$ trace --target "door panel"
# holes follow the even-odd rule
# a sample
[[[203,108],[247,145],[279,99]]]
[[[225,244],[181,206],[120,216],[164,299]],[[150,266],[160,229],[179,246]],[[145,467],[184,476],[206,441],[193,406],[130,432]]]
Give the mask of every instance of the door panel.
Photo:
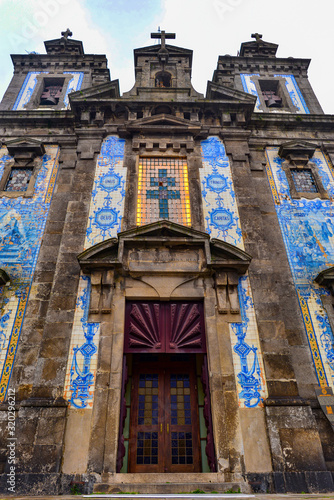
[[[166,374],[166,392],[170,407],[170,413],[169,417],[170,425],[170,434],[167,427],[167,441],[168,453],[166,458],[168,472],[200,472],[200,456],[199,451],[198,428],[197,393],[196,380],[194,371],[186,368],[181,369],[180,366],[177,370],[173,367],[170,372]]]
[[[162,419],[161,410],[161,400],[163,393],[163,381],[161,373],[146,369],[140,370],[133,375],[133,383],[131,403],[130,455],[129,453],[129,460],[130,470],[135,470],[135,472],[159,472],[163,453],[164,442],[162,433],[159,430],[159,423]]]
[[[134,372],[132,389],[129,472],[197,472],[201,470],[200,464],[199,433],[197,403],[197,392],[194,362],[176,362],[170,363],[168,356],[161,356],[161,362],[149,364],[134,364]]]

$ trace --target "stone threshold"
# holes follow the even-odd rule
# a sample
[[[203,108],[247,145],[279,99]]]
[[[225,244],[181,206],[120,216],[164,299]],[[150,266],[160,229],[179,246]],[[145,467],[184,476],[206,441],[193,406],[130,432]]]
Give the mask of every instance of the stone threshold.
[[[199,494],[194,494],[100,494],[82,495],[83,498],[92,498],[90,499],[99,498],[125,498],[123,499],[132,498],[145,498],[170,499],[182,499],[207,498],[205,499],[212,498],[218,499],[223,498],[255,498],[255,495],[251,495],[238,493],[216,494]]]
[[[190,485],[196,483],[220,483],[233,482],[237,483],[244,480],[240,477],[235,481],[234,481],[229,478],[227,481],[224,473],[103,473],[101,476],[101,483],[118,484],[128,483],[135,484],[143,484],[147,483],[164,484],[186,484]],[[95,484],[98,486],[99,482]]]

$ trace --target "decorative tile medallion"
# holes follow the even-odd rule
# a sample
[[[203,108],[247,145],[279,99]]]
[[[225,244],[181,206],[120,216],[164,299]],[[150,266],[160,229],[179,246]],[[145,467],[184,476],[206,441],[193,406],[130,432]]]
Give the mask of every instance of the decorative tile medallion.
[[[124,208],[125,190],[126,174],[127,170],[123,167],[124,149],[125,141],[115,136],[109,136],[103,142],[100,155],[98,156],[89,214],[89,220],[84,247],[86,249],[106,239],[116,236],[121,229],[121,224]]]
[[[49,74],[49,72],[28,72],[21,89],[16,100],[12,109],[15,110],[24,110],[26,105],[30,100],[34,92],[37,82],[37,75],[42,74]],[[69,105],[68,94],[74,91],[80,90],[84,74],[83,72],[78,72],[72,71],[70,72],[65,72],[62,74],[71,74],[72,77],[67,86],[66,93],[64,100],[64,106],[61,108],[64,110],[69,109]]]
[[[203,167],[200,171],[200,176],[202,187],[202,196],[204,217],[206,222],[206,230],[212,238],[219,238],[231,244],[244,249],[238,213],[229,160],[225,152],[224,144],[217,138],[211,137],[202,142],[202,155]]]
[[[274,77],[279,77],[285,79],[285,85],[288,92],[291,100],[293,104],[297,108],[297,112],[301,114],[309,114],[310,112],[301,93],[295,78],[293,75],[285,74],[275,74]],[[244,91],[257,97],[257,100],[255,108],[255,112],[264,112],[259,109],[260,105],[260,102],[256,86],[252,80],[252,77],[255,76],[260,77],[260,74],[240,74],[241,79]],[[279,108],[275,109],[275,108],[270,110],[270,112],[285,113],[290,112]]]
[[[324,288],[320,288],[314,281],[319,272],[334,265],[334,223],[333,206],[334,194],[333,169],[328,160],[320,150],[316,151],[311,161],[316,165],[319,177],[330,198],[329,200],[323,200],[318,198],[311,200],[303,198],[299,199],[291,199],[288,183],[282,167],[282,161],[278,154],[278,148],[268,147],[266,151],[267,157],[267,172],[275,204],[276,210],[292,273],[310,347],[316,371],[320,385],[334,387],[334,339],[326,312],[322,306],[321,295],[328,295],[329,291]]]
[[[58,170],[58,162],[59,150],[58,146],[47,146],[42,165],[37,177],[33,198],[25,198],[19,197],[14,199],[4,197],[0,198],[0,268],[4,269],[10,277],[10,283],[1,287],[0,308],[0,402],[4,400],[11,374],[16,353],[26,306],[48,213]],[[0,151],[0,178],[3,173],[6,162],[11,160],[4,146]]]
[[[202,187],[202,199],[206,230],[212,238],[219,238],[235,246],[244,250],[244,246],[238,210],[235,195],[230,164],[222,141],[215,137],[202,141],[202,157],[203,167],[200,171],[200,176]],[[238,287],[241,310],[242,323],[236,323],[230,324],[230,332],[233,351],[233,360],[238,390],[240,407],[251,407],[262,406],[263,399],[267,397],[267,390],[254,307],[248,275],[240,278]]]

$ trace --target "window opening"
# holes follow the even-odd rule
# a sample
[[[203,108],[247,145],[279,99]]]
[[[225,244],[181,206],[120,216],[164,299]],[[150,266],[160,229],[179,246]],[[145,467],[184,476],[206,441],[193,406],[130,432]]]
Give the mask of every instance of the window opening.
[[[317,185],[314,177],[312,173],[311,169],[300,169],[296,168],[291,170],[292,176],[295,186],[297,192],[310,193],[317,193],[318,191]]]
[[[261,90],[266,107],[271,108],[279,108],[283,107],[282,99],[279,94],[279,81],[271,80],[259,80]]]
[[[61,94],[64,82],[64,79],[56,78],[53,79],[47,78],[44,81],[44,88],[42,94],[41,93],[40,105],[54,106],[58,104]]]
[[[137,225],[144,225],[162,219],[167,219],[183,225],[191,226],[190,202],[187,163],[185,159],[179,158],[145,158],[141,157],[139,161],[138,196],[137,201]]]
[[[155,79],[155,86],[159,88],[170,88],[171,86],[171,74],[167,72],[163,71],[157,73]]]
[[[18,191],[23,192],[27,191],[28,186],[30,180],[33,173],[33,167],[25,167],[23,168],[12,168],[9,175],[6,185],[4,190],[9,192]]]

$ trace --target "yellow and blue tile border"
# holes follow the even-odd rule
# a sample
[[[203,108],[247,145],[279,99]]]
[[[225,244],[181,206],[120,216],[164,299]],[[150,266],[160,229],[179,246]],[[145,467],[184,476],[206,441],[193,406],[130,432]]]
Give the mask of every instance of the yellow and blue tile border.
[[[285,245],[308,340],[316,372],[320,386],[329,386],[334,387],[334,339],[328,318],[321,301],[321,295],[329,295],[329,290],[318,286],[314,281],[319,272],[334,265],[334,185],[333,168],[330,164],[328,159],[320,149],[316,151],[311,162],[316,165],[319,177],[330,199],[326,200],[318,198],[310,200],[305,198],[297,199],[291,199],[288,182],[282,167],[282,161],[278,154],[278,147],[268,147],[266,151],[267,163],[266,169],[280,227]]]
[[[1,197],[0,202],[0,267],[5,270],[10,277],[10,283],[1,287],[0,302],[0,402],[4,401],[14,364],[30,290],[52,197],[59,167],[59,146],[47,146],[37,178],[33,198],[11,198]],[[3,173],[6,162],[11,160],[5,147],[1,147],[0,152],[0,178]]]

